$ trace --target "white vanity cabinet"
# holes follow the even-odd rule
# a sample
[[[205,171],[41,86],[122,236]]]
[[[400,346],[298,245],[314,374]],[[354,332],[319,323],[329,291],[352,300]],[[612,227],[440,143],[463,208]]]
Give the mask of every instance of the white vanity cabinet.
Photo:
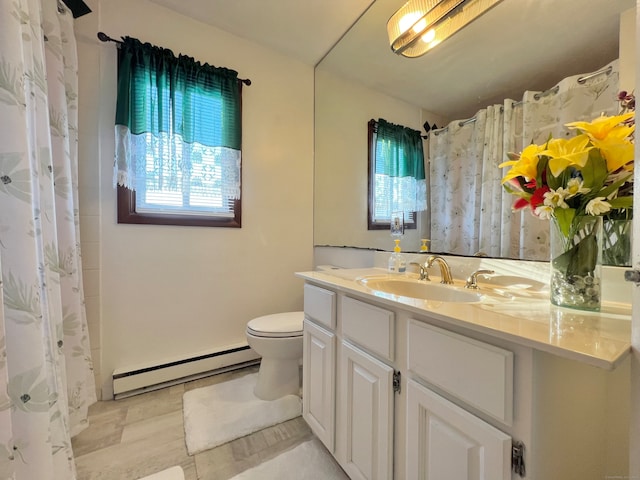
[[[303,417],[314,433],[323,443],[330,452],[334,453],[335,431],[335,382],[336,336],[334,332],[336,321],[335,315],[336,307],[336,293],[322,288],[307,284],[304,288],[304,307],[305,315],[303,337]]]
[[[370,295],[337,281],[313,282],[314,274],[306,278],[303,383],[303,417],[353,480],[564,480],[571,478],[590,480],[628,476],[629,358],[608,369],[538,349],[512,336],[494,335],[492,330],[468,328],[464,322],[421,308]],[[523,445],[524,470],[512,469],[513,446]],[[475,314],[493,317],[491,310],[478,310]]]
[[[305,307],[303,369],[303,416],[314,433],[334,456],[348,475],[355,480],[383,480],[393,478],[393,431],[394,419],[393,366],[395,327],[392,312],[308,283],[305,287]]]
[[[304,324],[303,345],[303,417],[316,435],[331,453],[334,449],[335,387],[335,361],[336,339],[335,334],[320,327],[305,318]]]
[[[511,437],[440,396],[413,380],[408,380],[407,385],[407,444],[406,466],[407,478],[425,480],[453,479],[466,480],[507,480],[511,478]]]
[[[341,394],[339,398],[338,407],[340,421],[336,432],[339,437],[339,447],[336,453],[338,461],[352,480],[362,480],[387,479],[393,478],[393,425],[394,403],[392,385],[394,372],[392,368],[344,340],[341,345],[341,362],[339,374]]]
[[[501,421],[511,425],[513,413],[513,353],[410,318],[408,325],[408,370],[410,378],[407,383],[406,444],[406,466],[407,478],[425,480],[449,479],[472,480],[509,480],[511,476],[511,456],[512,440],[510,436],[418,382],[424,382]]]
[[[395,323],[392,312],[346,296],[341,296],[339,300],[338,317],[341,338],[339,367],[337,373],[339,388],[337,411],[337,441],[336,458],[351,479],[359,480],[393,479],[393,450],[394,400],[393,383],[394,369],[392,365],[394,353]]]

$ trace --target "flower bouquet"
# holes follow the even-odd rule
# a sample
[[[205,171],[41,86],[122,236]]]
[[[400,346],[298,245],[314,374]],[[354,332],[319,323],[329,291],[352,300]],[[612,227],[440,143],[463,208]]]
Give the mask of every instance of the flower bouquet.
[[[603,216],[603,244],[602,261],[603,265],[622,266],[631,266],[631,241],[633,210],[632,207],[627,209],[613,209]],[[620,113],[635,111],[635,94],[622,91],[618,96],[622,109]],[[628,196],[633,195],[633,182],[629,181],[619,189],[619,196]],[[633,123],[634,119],[627,121]],[[631,137],[633,141],[633,134]]]
[[[509,154],[509,160],[498,167],[510,167],[502,181],[504,188],[517,197],[513,209],[529,208],[538,218],[551,220],[551,302],[557,305],[590,310],[600,310],[600,280],[599,269],[602,247],[600,242],[603,216],[631,211],[633,202],[632,189],[634,150],[633,137],[635,126],[633,111],[610,117],[601,116],[590,122],[573,122],[565,126],[578,131],[573,138],[551,138],[543,145],[530,144],[519,155]]]

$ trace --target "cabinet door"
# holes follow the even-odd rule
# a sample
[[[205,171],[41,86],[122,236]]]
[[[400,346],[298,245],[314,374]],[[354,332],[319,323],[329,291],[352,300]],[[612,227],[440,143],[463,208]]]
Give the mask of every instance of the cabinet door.
[[[407,381],[407,460],[406,470],[408,479],[433,480],[510,480],[511,440],[509,436],[468,412],[412,380]]]
[[[341,423],[337,428],[337,435],[340,435],[340,450],[337,454],[339,462],[352,480],[384,480],[391,479],[393,475],[393,395],[392,387],[394,369],[346,342],[341,342],[340,395],[339,403]]]
[[[336,338],[334,334],[305,319],[304,323],[303,344],[303,417],[315,434],[324,444],[330,452],[334,452],[335,392],[335,346]]]

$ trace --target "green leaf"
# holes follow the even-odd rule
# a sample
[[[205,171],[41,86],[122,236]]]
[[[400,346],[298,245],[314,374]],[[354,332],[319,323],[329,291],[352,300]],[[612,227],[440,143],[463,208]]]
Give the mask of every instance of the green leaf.
[[[574,247],[575,253],[570,260],[567,270],[567,275],[587,276],[595,270],[598,254],[598,244],[594,234],[589,234]]]
[[[598,253],[598,244],[594,234],[590,233],[581,240],[575,245],[564,253],[553,259],[554,268],[565,273],[567,277],[578,276],[584,277],[592,273],[595,269],[597,263]]]
[[[589,153],[589,157],[587,163],[583,168],[579,169],[582,174],[584,186],[595,190],[600,189],[608,177],[608,172],[606,162],[597,149],[592,149]]]
[[[629,196],[627,197],[619,197],[608,201],[611,205],[612,209],[625,209],[632,208],[633,206],[633,197]]]
[[[504,185],[503,183],[503,188],[510,194],[529,200],[531,197],[531,193],[524,191],[518,190],[512,187],[510,183],[505,183]]]
[[[559,208],[554,209],[554,215],[560,228],[562,234],[566,237],[568,237],[570,232],[572,222],[575,216],[575,209],[571,208],[565,209]]]
[[[566,170],[558,177],[553,176],[550,169],[547,169],[547,184],[551,190],[556,190],[566,184],[564,177],[566,176]]]
[[[607,197],[613,193],[627,181],[632,175],[631,173],[629,176],[625,177],[614,183],[599,191],[598,191],[596,196],[602,196],[606,198]]]
[[[536,183],[539,186],[545,184],[542,180],[543,176],[543,172],[546,172],[547,178],[550,173],[547,168],[548,164],[549,158],[548,156],[540,156],[537,166]]]

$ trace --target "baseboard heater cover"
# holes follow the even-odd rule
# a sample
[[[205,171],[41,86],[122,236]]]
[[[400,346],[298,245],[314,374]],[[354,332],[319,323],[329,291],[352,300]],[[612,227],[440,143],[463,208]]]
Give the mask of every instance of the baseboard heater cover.
[[[234,369],[257,363],[261,357],[246,344],[224,350],[208,352],[191,357],[173,360],[151,365],[115,369],[113,373],[113,390],[115,399],[122,398],[158,389]]]

